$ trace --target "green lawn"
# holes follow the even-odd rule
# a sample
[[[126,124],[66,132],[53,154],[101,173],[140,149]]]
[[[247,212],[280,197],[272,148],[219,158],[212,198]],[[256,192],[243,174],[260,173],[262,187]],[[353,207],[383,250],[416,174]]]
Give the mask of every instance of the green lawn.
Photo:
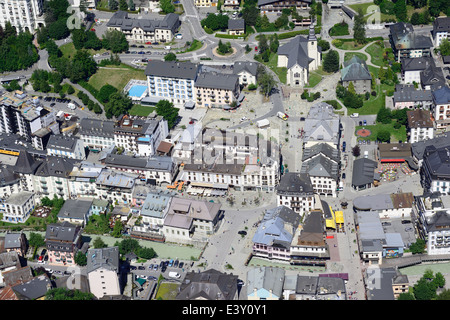
[[[174,283],[165,282],[161,283],[158,289],[156,296],[156,300],[174,300],[176,296],[178,293],[178,289],[181,284],[179,283]]]
[[[390,124],[385,124],[377,123],[376,125],[372,125],[364,126],[364,127],[365,128],[371,131],[371,135],[369,137],[363,138],[358,137],[358,140],[362,139],[367,140],[375,141],[377,137],[377,134],[380,130],[385,129],[391,133],[391,142],[406,141],[407,136],[406,131],[406,127],[402,125],[399,129],[394,129],[394,124],[397,120],[393,120]],[[361,129],[363,126],[356,126],[355,129],[355,135],[357,131],[357,130]]]
[[[364,101],[363,107],[362,107],[358,109],[352,108],[347,108],[348,110],[348,114],[357,113],[361,114],[362,115],[377,114],[380,108],[385,105],[385,98],[386,94],[382,91],[387,91],[392,90],[392,87],[390,87],[386,85],[376,85],[375,89],[377,93],[377,94],[374,98],[371,94],[369,99]]]
[[[71,42],[70,42],[59,47],[64,57],[66,57],[70,59],[75,55],[76,51],[76,50],[73,43]],[[107,50],[102,48],[102,49],[95,51],[97,50],[89,49],[87,50],[91,55],[100,54],[107,51]]]
[[[308,88],[313,88],[322,80],[322,76],[321,75],[314,72],[311,72],[309,76],[309,82],[307,86],[304,86]]]
[[[364,47],[367,44],[359,44],[354,41],[342,41],[342,39],[334,39],[332,42],[332,43],[336,48],[344,50],[358,50]]]
[[[142,80],[146,80],[144,70],[140,70],[132,68],[127,66],[122,65],[120,66],[112,66],[105,68],[99,68],[95,74],[89,78],[88,83],[92,85],[95,89],[100,90],[101,87],[106,84],[110,84],[120,90],[122,90],[128,82],[132,79]]]
[[[155,107],[149,106],[144,106],[137,104],[136,104],[129,110],[129,114],[131,115],[142,116],[148,116],[154,109],[155,111]]]
[[[360,8],[364,14],[370,13],[367,9],[371,6],[376,6],[378,10],[380,8],[377,6],[372,2],[370,3],[365,3],[349,5],[348,6],[352,9],[357,13]]]
[[[388,62],[384,59],[383,54],[385,49],[382,41],[378,42],[378,41],[368,46],[365,50],[371,57],[371,61],[374,65],[386,67]]]
[[[348,24],[344,22],[339,22],[332,27],[329,32],[330,36],[341,36],[348,35],[350,34]]]
[[[359,52],[345,52],[344,61],[346,61],[350,60],[353,56],[357,56],[359,58],[364,61],[367,61],[368,58],[367,55]]]
[[[273,53],[272,52],[270,58],[268,62],[261,62],[264,64],[269,67],[272,71],[276,73],[281,83],[286,84],[287,80],[287,68],[284,67],[282,68],[277,67],[278,57],[278,55]]]

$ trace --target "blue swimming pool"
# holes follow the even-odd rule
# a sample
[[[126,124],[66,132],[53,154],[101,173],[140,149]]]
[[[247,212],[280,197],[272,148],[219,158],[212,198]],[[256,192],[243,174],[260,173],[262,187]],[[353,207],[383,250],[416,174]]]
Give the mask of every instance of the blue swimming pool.
[[[131,87],[128,92],[129,96],[137,97],[141,97],[147,89],[147,86],[143,85],[135,85]]]

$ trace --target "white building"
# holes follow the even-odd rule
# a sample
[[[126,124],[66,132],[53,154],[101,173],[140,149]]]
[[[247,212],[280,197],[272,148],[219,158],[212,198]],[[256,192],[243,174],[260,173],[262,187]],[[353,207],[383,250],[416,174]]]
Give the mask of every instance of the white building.
[[[49,140],[47,144],[47,155],[64,157],[72,159],[83,160],[86,158],[85,146],[83,140],[79,138],[74,136],[56,135],[52,135]]]
[[[443,39],[448,39],[448,35],[450,30],[450,18],[448,17],[437,17],[433,22],[433,37],[434,47],[439,47]]]
[[[163,19],[156,20],[143,18],[137,19],[129,18],[128,12],[118,10],[107,23],[108,30],[118,30],[122,32],[128,41],[141,43],[152,42],[171,42],[181,23],[178,14],[172,13],[165,15]]]
[[[404,218],[410,218],[414,201],[413,193],[395,193],[393,194],[384,194],[370,195],[358,197],[353,200],[353,209],[360,211],[374,211],[378,212],[381,219]]]
[[[450,125],[450,87],[445,86],[432,92],[433,98],[433,103],[432,110],[433,116],[435,120],[437,129],[444,128]]]
[[[148,62],[147,66],[145,70],[145,75],[147,76],[149,97],[143,99],[143,103],[148,100],[151,103],[156,103],[160,100],[164,99],[178,105],[183,104],[189,101],[194,101],[194,86],[200,66],[190,62],[180,62],[152,60]]]
[[[87,255],[87,273],[89,282],[90,292],[96,296],[96,298],[101,298],[106,295],[120,295],[121,293],[119,277],[120,270],[119,265],[119,251],[118,247],[107,247],[109,248],[93,249],[89,249]]]
[[[17,32],[24,31],[28,31],[32,34],[36,29],[45,24],[43,17],[43,0],[5,0],[0,3],[0,25],[5,29],[6,22],[10,22],[13,27],[16,27]]]
[[[51,199],[55,196],[61,198],[67,199],[70,195],[69,186],[69,178],[74,166],[75,161],[74,159],[64,158],[52,156],[48,156],[36,170],[36,171],[32,177],[34,191],[42,197],[46,196]]]
[[[256,80],[258,65],[256,62],[240,61],[238,61],[234,63],[233,69],[233,73],[239,76],[239,84],[244,86],[249,85],[251,84],[256,85]]]
[[[88,146],[91,150],[95,152],[111,146],[115,144],[114,131],[114,121],[102,120],[90,118],[83,118],[80,122],[80,137],[83,141],[85,146]]]
[[[434,125],[431,119],[431,115],[430,111],[421,109],[417,109],[415,110],[411,110],[407,112],[408,122],[408,126],[409,142],[414,143],[420,141],[431,139],[434,137]]]
[[[302,36],[297,36],[286,44],[279,47],[278,50],[278,60],[277,67],[287,67],[287,84],[294,87],[303,87],[309,83],[309,73],[312,71],[317,69],[321,64],[321,52],[318,47],[318,41],[315,35],[314,25],[311,23],[309,36],[307,38]]]
[[[28,219],[32,212],[35,206],[35,198],[33,192],[23,191],[12,195],[2,203],[2,208],[3,217],[2,221],[10,223],[24,223]]]
[[[309,175],[304,173],[288,172],[281,177],[278,187],[276,188],[277,196],[277,205],[283,205],[293,210],[303,216],[304,214],[309,212],[315,208],[315,203],[314,190]]]

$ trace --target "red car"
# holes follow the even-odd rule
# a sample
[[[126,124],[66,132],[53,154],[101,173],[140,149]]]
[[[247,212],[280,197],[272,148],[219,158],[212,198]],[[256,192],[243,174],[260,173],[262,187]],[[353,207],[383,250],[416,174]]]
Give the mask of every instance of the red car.
[[[149,42],[146,42],[147,45],[151,45],[153,43]]]
[[[95,32],[96,30],[93,28],[90,30]]]
[[[258,51],[258,47],[256,45],[255,47],[255,51]]]

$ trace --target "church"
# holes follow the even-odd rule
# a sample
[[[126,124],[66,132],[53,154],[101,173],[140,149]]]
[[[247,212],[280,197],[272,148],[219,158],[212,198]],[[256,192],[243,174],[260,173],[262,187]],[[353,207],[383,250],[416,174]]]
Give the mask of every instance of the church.
[[[297,36],[285,45],[279,47],[278,52],[278,60],[277,67],[287,67],[287,80],[286,84],[295,87],[303,87],[308,84],[309,72],[317,69],[321,64],[321,48],[318,44],[318,41],[315,35],[314,24],[311,23],[308,37]]]

